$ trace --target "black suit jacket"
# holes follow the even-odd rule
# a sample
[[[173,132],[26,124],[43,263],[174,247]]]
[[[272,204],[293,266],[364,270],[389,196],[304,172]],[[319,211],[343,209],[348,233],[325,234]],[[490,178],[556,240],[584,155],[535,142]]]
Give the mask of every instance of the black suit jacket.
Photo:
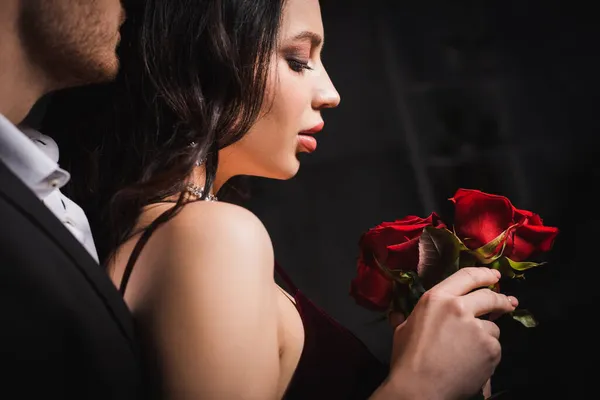
[[[105,272],[53,214],[1,161],[0,164],[0,398],[29,399],[55,398],[60,399],[142,399],[142,375],[132,318],[122,298]]]

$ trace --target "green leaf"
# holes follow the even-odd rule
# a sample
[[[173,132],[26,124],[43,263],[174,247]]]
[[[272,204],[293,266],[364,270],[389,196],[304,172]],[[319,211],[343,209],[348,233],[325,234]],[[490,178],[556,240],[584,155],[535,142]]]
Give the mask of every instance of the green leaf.
[[[388,310],[388,320],[389,316],[392,312],[401,312],[406,317],[411,313],[415,305],[409,303],[407,296],[403,293],[399,293],[396,289],[393,291],[392,300],[390,306]]]
[[[520,310],[516,310],[511,313],[512,318],[524,325],[525,327],[530,328],[535,327],[539,324],[538,323],[533,316],[528,310],[522,309],[518,309]]]
[[[386,278],[393,282],[408,286],[408,285],[412,284],[414,277],[412,272],[406,272],[402,270],[398,269],[390,269],[382,263],[373,255],[373,258],[377,266]]]
[[[536,267],[541,266],[545,264],[545,262],[540,263],[532,262],[520,262],[514,261],[504,255],[490,263],[489,267],[500,271],[503,277],[510,278],[524,279],[523,272],[529,269]]]
[[[524,274],[516,272],[516,270],[512,268],[512,263],[507,257],[503,256],[495,260],[487,266],[493,269],[499,270],[503,278],[518,279],[524,279]]]
[[[412,309],[420,299],[425,292],[426,291],[420,279],[417,277],[409,286],[409,300],[411,304],[411,310],[409,311],[412,311]]]
[[[378,260],[377,258],[373,253],[373,258],[376,264],[380,270],[384,275],[386,277],[391,280],[393,280],[395,279],[392,270],[388,269],[385,265]]]
[[[479,261],[478,257],[475,256],[472,251],[467,249],[468,250],[461,250],[458,262],[458,267],[460,268],[477,266],[480,265],[480,261]]]
[[[430,287],[450,275],[458,269],[458,262],[461,248],[460,241],[454,233],[445,228],[437,228],[430,226],[423,228],[423,232],[419,240],[419,262],[417,268],[419,277],[426,286]]]
[[[417,273],[413,271],[393,270],[388,268],[375,257],[374,258],[376,263],[385,276],[393,282],[394,286],[392,300],[389,311],[398,311],[403,313],[407,316],[410,314],[422,295],[424,294],[425,290]],[[408,287],[408,292],[399,289],[400,286]]]
[[[512,269],[519,271],[523,271],[527,270],[531,268],[537,267],[545,264],[545,262],[540,263],[532,262],[520,262],[514,261],[507,257],[505,257],[506,260]]]
[[[497,259],[501,257],[505,247],[508,236],[515,228],[518,225],[512,225],[494,239],[486,244],[474,250],[471,250],[471,252],[478,260],[481,264],[487,265],[493,262]],[[497,250],[500,246],[500,251]]]
[[[393,270],[391,274],[394,274],[396,281],[403,284],[409,285],[413,284],[416,279],[418,278],[417,274],[412,271],[406,272],[401,270],[397,270],[395,275]]]
[[[459,247],[461,251],[464,250],[470,250],[464,243],[464,241],[460,239],[455,230],[453,226],[453,231],[451,232],[459,244]],[[465,240],[467,240],[466,237]]]
[[[394,287],[391,308],[392,311],[401,311],[406,317],[410,314],[422,296],[426,292],[418,275],[413,270],[408,272],[401,272],[401,280],[396,280],[394,283]],[[407,286],[409,290],[405,290]]]

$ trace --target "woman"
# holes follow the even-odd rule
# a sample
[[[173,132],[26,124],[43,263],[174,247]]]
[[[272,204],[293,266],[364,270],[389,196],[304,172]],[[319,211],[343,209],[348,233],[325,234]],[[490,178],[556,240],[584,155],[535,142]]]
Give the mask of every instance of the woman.
[[[115,84],[57,96],[44,129],[59,138],[66,134],[81,141],[74,150],[86,149],[92,153],[82,165],[73,160],[71,170],[80,172],[76,197],[88,211],[98,236],[100,255],[137,320],[150,363],[157,371],[158,392],[171,399],[209,399],[342,398],[460,398],[482,387],[499,361],[498,326],[477,318],[484,313],[513,311],[516,301],[485,289],[467,293],[498,281],[495,272],[479,269],[461,271],[430,291],[409,319],[396,330],[391,370],[384,368],[352,334],[345,330],[302,295],[279,267],[275,267],[288,291],[275,284],[273,248],[266,230],[256,217],[243,208],[217,200],[225,184],[234,176],[249,175],[280,179],[292,178],[300,168],[297,153],[316,150],[315,134],[323,128],[321,110],[336,107],[340,101],[319,57],[323,44],[323,31],[318,0],[174,1],[150,0],[129,3],[121,50],[122,71]],[[95,216],[94,208],[107,211]]]

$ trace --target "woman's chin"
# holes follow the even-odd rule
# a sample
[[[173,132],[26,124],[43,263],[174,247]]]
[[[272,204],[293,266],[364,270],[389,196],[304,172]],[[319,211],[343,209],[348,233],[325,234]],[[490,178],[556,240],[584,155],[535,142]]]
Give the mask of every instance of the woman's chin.
[[[281,180],[288,180],[296,176],[299,170],[300,166],[300,160],[295,159],[287,165],[281,165],[277,171],[272,171],[272,173],[265,177],[272,179]]]
[[[271,163],[254,164],[252,168],[248,168],[240,169],[236,175],[241,175],[259,177],[276,180],[287,180],[296,176],[300,167],[300,161],[294,156],[284,160],[271,160]]]
[[[296,158],[294,156],[294,159],[287,170],[287,174],[285,178],[283,179],[290,179],[294,177],[298,174],[300,167],[300,161]]]

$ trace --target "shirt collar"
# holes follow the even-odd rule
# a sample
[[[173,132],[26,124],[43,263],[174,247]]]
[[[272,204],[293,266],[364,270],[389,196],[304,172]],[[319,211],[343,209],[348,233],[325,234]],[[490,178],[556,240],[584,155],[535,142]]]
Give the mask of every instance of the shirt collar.
[[[0,114],[0,160],[42,200],[54,190],[63,187],[70,179],[70,174],[58,166],[58,148],[53,141],[52,151],[46,152],[36,144],[28,136],[32,136],[33,140],[39,140],[41,136],[39,132],[28,129],[25,134]]]

